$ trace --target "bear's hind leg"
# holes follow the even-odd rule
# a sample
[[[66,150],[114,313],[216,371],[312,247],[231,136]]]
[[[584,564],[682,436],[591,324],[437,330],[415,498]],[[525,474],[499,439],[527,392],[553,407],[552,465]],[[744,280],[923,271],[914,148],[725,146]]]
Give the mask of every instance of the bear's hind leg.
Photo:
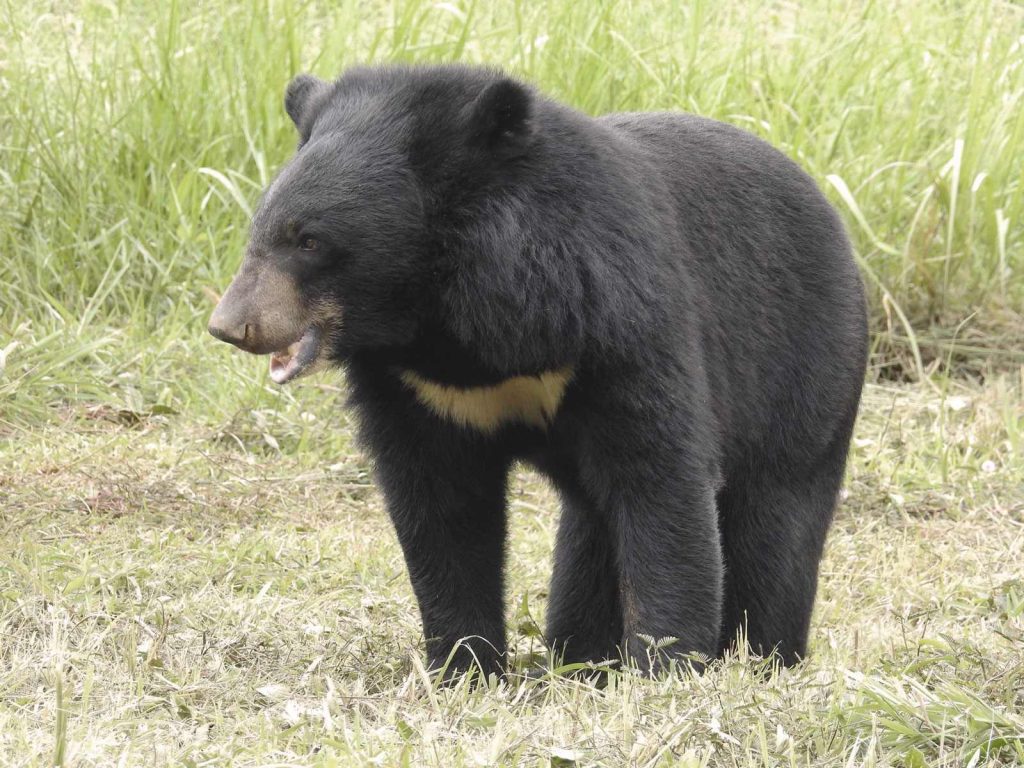
[[[817,476],[788,484],[783,479],[758,480],[746,479],[723,489],[718,498],[722,545],[726,563],[724,612],[719,655],[735,645],[738,632],[744,631],[749,647],[760,656],[777,655],[785,666],[792,666],[806,655],[809,627],[817,586],[818,568],[842,473],[842,465],[820,472]]]
[[[614,553],[606,521],[578,489],[562,488],[562,509],[555,549],[554,564],[547,615],[547,636],[549,645],[565,664],[618,658],[618,647],[622,634],[622,619]]]

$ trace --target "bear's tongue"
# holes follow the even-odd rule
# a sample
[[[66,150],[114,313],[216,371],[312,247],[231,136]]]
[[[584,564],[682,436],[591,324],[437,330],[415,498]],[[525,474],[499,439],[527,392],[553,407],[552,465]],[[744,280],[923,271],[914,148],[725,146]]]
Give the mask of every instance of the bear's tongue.
[[[279,385],[285,383],[298,376],[313,363],[317,360],[319,353],[321,334],[320,328],[313,324],[298,341],[294,342],[285,349],[272,353],[270,359],[270,375],[272,380]]]

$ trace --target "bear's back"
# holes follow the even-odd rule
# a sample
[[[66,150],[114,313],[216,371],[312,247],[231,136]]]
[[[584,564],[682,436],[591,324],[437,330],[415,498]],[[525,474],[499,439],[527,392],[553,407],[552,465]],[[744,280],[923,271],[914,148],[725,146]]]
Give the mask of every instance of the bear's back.
[[[810,176],[780,151],[744,130],[713,120],[681,113],[628,113],[603,116],[598,122],[613,129],[660,174],[663,188],[669,189],[682,240],[677,257],[683,259],[701,308],[702,342],[720,421],[745,430],[749,439],[781,426],[773,421],[793,413],[794,403],[818,403],[812,393],[820,376],[859,377],[866,351],[866,313],[863,289],[842,222]],[[817,442],[814,435],[800,435],[800,439]]]

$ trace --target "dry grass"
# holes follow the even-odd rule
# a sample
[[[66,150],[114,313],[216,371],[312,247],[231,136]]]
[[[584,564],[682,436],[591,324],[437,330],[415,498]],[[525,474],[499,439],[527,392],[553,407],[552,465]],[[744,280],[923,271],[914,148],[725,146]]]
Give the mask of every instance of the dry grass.
[[[301,411],[281,398],[279,408],[241,414],[222,429],[205,429],[178,415],[139,415],[100,409],[67,413],[65,424],[9,434],[0,456],[0,493],[4,497],[0,554],[0,763],[12,765],[685,765],[1012,765],[1024,758],[1024,580],[1024,488],[1021,380],[1004,376],[982,388],[868,387],[845,496],[829,543],[813,630],[813,658],[798,669],[764,680],[754,659],[732,659],[701,677],[676,676],[656,683],[616,674],[605,691],[574,680],[536,681],[515,677],[487,688],[440,690],[429,684],[419,663],[419,625],[400,554],[362,459],[345,447],[348,429],[334,399],[307,385],[315,409]],[[510,616],[520,669],[541,652],[535,622],[542,616],[557,507],[548,488],[525,470],[513,481]],[[335,439],[295,450],[294,424],[320,428]]]

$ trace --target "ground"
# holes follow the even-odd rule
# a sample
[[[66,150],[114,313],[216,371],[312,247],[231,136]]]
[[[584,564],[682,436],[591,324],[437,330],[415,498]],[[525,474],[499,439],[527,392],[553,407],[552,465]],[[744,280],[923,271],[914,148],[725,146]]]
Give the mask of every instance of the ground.
[[[11,433],[0,451],[0,491],[5,497],[0,550],[0,755],[9,765],[695,765],[1012,765],[1024,758],[1024,487],[1022,377],[1002,374],[983,386],[868,385],[841,506],[826,550],[808,663],[765,680],[751,659],[731,659],[700,677],[681,675],[655,682],[615,674],[604,691],[580,681],[512,679],[483,689],[433,687],[420,664],[419,622],[400,552],[362,458],[349,445],[349,427],[332,377],[306,385],[298,397],[211,430],[176,414],[99,408],[65,412],[63,423]],[[509,607],[519,670],[543,653],[538,638],[558,507],[551,492],[538,477],[520,468],[513,480]],[[336,437],[317,443],[323,429]]]

